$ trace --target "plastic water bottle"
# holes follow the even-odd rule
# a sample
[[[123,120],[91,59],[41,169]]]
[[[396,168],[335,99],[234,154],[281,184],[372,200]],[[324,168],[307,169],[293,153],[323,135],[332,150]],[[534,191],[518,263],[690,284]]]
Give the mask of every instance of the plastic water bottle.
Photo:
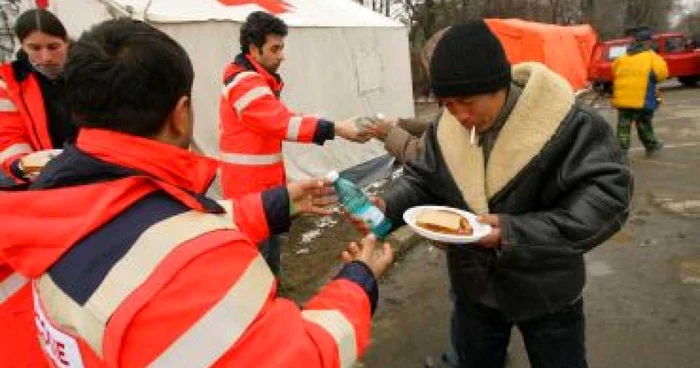
[[[326,178],[332,181],[336,192],[339,198],[341,203],[350,214],[364,221],[368,226],[371,232],[379,238],[385,237],[391,229],[391,224],[382,211],[373,204],[365,193],[354,183],[344,178],[340,177],[338,171],[334,170],[327,174]]]

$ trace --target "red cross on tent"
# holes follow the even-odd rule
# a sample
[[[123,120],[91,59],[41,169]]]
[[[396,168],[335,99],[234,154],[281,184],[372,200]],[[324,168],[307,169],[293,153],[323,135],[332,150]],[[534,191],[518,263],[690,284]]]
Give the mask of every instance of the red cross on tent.
[[[269,12],[275,14],[285,13],[288,9],[289,4],[283,0],[218,0],[221,4],[232,6],[242,5],[255,4],[261,7]]]

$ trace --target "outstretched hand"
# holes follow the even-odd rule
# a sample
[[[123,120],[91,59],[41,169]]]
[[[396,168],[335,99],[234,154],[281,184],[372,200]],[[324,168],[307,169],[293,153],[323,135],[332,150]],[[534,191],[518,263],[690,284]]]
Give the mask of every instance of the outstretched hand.
[[[359,143],[364,143],[373,138],[372,134],[369,130],[359,126],[358,119],[362,118],[353,118],[345,120],[335,122],[335,134],[348,140]]]
[[[378,278],[385,273],[394,260],[393,251],[388,243],[383,243],[380,249],[377,246],[377,240],[375,236],[371,234],[361,239],[359,243],[353,242],[348,245],[346,250],[342,252],[342,258],[344,263],[349,263],[356,260],[363,262],[369,267],[376,278]]]
[[[322,179],[312,179],[310,180],[303,180],[291,182],[287,185],[291,210],[291,215],[295,215],[303,213],[310,214],[329,215],[333,212],[326,207],[338,202],[332,183],[328,180]]]

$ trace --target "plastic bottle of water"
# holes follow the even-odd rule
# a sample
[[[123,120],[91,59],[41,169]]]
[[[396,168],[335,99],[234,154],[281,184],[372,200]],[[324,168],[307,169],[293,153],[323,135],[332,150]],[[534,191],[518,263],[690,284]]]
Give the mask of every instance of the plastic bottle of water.
[[[385,237],[391,229],[391,224],[382,211],[373,204],[365,193],[354,183],[344,178],[340,177],[338,171],[334,170],[326,174],[326,178],[332,181],[337,195],[341,203],[349,213],[358,218],[362,219],[368,226],[371,232],[379,238]]]

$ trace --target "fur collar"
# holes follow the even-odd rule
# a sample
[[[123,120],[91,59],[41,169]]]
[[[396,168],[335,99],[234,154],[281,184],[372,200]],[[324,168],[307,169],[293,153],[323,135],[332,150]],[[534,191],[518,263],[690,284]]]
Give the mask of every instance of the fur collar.
[[[524,86],[521,96],[507,120],[494,145],[487,167],[485,167],[482,147],[470,144],[470,132],[463,128],[451,113],[445,110],[439,122],[437,134],[438,143],[448,169],[468,205],[473,212],[480,214],[489,213],[488,200],[505,187],[538,154],[554,135],[575,102],[574,92],[567,81],[540,63],[529,62],[515,65],[512,70],[514,83]]]

